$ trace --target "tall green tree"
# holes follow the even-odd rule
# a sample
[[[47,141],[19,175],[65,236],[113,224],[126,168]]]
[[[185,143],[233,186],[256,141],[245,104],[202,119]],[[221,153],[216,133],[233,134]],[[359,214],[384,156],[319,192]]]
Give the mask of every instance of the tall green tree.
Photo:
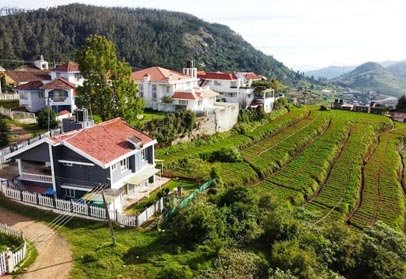
[[[0,147],[6,146],[9,142],[9,137],[10,129],[8,125],[3,117],[0,117]]]
[[[128,121],[132,122],[137,119],[137,116],[143,112],[143,99],[138,96],[136,83],[131,78],[132,69],[128,63],[118,58],[115,44],[103,36],[97,35],[90,35],[86,40],[84,47],[77,52],[77,62],[79,63],[81,73],[85,79],[84,85],[78,88],[78,99],[80,105],[91,109],[92,113],[100,115],[103,121],[111,119],[115,117],[123,117]]]
[[[396,109],[398,110],[405,109],[406,107],[406,95],[401,96],[398,100],[398,104],[397,102]]]

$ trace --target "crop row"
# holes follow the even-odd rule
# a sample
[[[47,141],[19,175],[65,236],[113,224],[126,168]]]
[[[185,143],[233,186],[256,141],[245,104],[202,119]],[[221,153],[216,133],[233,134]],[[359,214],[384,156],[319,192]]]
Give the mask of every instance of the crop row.
[[[265,177],[277,171],[287,163],[312,141],[325,131],[329,125],[330,121],[330,114],[322,112],[315,112],[311,119],[307,119],[296,125],[289,127],[275,137],[272,137],[259,142],[244,150],[241,153],[245,160],[249,162],[252,167],[257,171],[261,177]]]
[[[403,142],[406,132],[405,125],[395,130],[383,133],[380,137],[379,143],[373,155],[365,166],[364,171],[365,182],[361,196],[360,205],[352,217],[350,222],[355,225],[361,227],[372,224],[379,220],[384,222],[393,227],[403,228],[405,215],[405,201],[399,175],[400,170],[402,166],[401,158],[399,154],[399,147]]]
[[[289,163],[279,172],[267,178],[266,180],[276,185],[294,190],[302,194],[304,199],[306,199],[314,193],[319,186],[326,178],[330,168],[331,164],[347,136],[351,126],[346,117],[339,117],[335,115],[332,119],[330,126],[325,133],[306,148],[303,153],[302,153]]]
[[[295,108],[285,114],[279,116],[275,119],[258,126],[251,131],[246,132],[246,134],[239,134],[234,131],[218,134],[186,143],[179,144],[172,146],[158,149],[156,153],[158,159],[164,159],[168,168],[172,162],[176,163],[180,160],[188,158],[200,158],[199,153],[208,153],[217,151],[223,148],[235,148],[240,149],[253,144],[256,140],[276,133],[280,130],[301,120],[307,117],[310,112],[306,109],[299,109]]]

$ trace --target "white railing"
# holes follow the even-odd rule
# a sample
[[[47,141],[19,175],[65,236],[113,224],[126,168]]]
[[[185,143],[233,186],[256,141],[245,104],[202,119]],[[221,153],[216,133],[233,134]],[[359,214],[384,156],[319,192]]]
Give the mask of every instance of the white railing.
[[[13,111],[10,109],[5,108],[1,106],[0,107],[0,114],[1,114],[19,122],[24,123],[28,123],[26,124],[33,123],[37,123],[36,117],[34,113],[25,112],[21,111]]]
[[[10,250],[5,251],[0,253],[0,276],[5,274],[14,272],[17,268],[19,263],[25,258],[27,252],[27,248],[22,231],[17,230],[5,224],[0,224],[0,233],[10,236],[20,238],[24,243],[23,247],[14,253]]]
[[[17,93],[0,93],[0,100],[19,100],[19,94]]]
[[[43,175],[30,173],[21,173],[20,176],[20,180],[25,180],[37,182],[52,183],[52,176],[47,175]]]
[[[102,208],[90,205],[86,203],[81,203],[69,200],[64,200],[52,197],[45,196],[38,193],[33,193],[26,191],[16,190],[3,185],[0,189],[4,194],[8,198],[29,204],[33,204],[48,209],[53,209],[61,211],[65,214],[67,212],[72,212],[79,215],[76,217],[87,216],[102,220],[106,220],[107,216],[105,208]],[[163,198],[162,198],[147,208],[141,213],[137,215],[129,215],[121,214],[115,211],[109,211],[110,219],[113,220],[119,224],[125,226],[136,227],[141,225],[150,219],[154,215],[163,211]]]

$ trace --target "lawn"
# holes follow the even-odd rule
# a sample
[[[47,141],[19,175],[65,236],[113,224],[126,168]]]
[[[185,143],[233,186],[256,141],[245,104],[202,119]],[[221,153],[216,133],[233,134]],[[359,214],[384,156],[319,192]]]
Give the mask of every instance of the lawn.
[[[76,279],[87,278],[155,278],[164,267],[173,266],[177,268],[190,268],[196,276],[199,271],[209,268],[212,264],[213,252],[198,247],[194,249],[186,249],[174,244],[165,236],[166,232],[150,231],[145,231],[141,229],[126,229],[114,227],[117,243],[115,248],[111,244],[108,226],[104,223],[80,219],[73,219],[59,231],[70,243],[73,254],[73,268],[71,272],[71,277]],[[54,219],[57,215],[50,212],[24,206],[0,197],[0,204],[4,207],[31,218],[47,223]]]

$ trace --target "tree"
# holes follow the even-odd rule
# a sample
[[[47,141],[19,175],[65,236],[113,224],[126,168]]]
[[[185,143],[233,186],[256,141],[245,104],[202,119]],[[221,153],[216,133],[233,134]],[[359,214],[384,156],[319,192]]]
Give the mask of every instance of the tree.
[[[49,121],[49,128],[51,128],[52,129],[57,127],[58,123],[56,119],[56,112],[49,108],[46,108],[39,112],[37,122],[38,120],[38,127],[42,129],[47,129],[48,127],[48,119]]]
[[[143,99],[138,96],[136,83],[131,78],[131,68],[127,62],[118,59],[115,44],[103,36],[97,35],[91,35],[86,40],[86,44],[77,54],[77,62],[79,63],[81,73],[85,79],[84,85],[78,88],[78,96],[80,105],[90,108],[93,113],[100,115],[103,121],[111,119],[115,117],[123,117],[128,121],[134,122],[143,110]]]
[[[282,88],[283,86],[283,85],[280,81],[276,79],[272,79],[271,82],[271,88],[274,89],[275,93],[278,94]]]
[[[396,109],[398,110],[405,109],[406,107],[406,95],[401,96],[398,100],[398,104],[397,102]]]
[[[8,145],[9,141],[9,131],[10,133],[9,125],[8,125],[3,117],[0,117],[0,147],[2,147]]]

